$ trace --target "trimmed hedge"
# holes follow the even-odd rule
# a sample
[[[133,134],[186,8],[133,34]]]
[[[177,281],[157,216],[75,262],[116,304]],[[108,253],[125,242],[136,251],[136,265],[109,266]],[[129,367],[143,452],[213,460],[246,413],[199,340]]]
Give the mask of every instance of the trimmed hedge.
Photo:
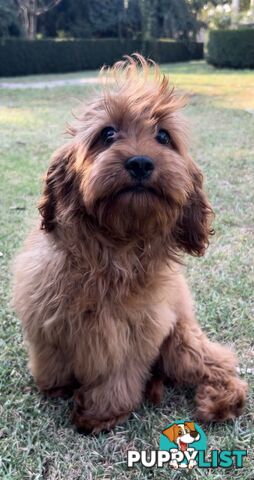
[[[215,30],[210,32],[209,36],[207,60],[209,63],[219,67],[244,68],[254,68],[254,29],[241,29],[237,30]]]
[[[30,41],[22,39],[5,39],[0,42],[0,76],[8,76],[23,75],[45,73],[60,73],[85,70],[90,69],[96,69],[105,64],[111,65],[125,54],[130,54],[138,51],[160,63],[183,61],[203,58],[203,44],[192,42],[188,43],[171,41],[161,41],[147,42],[143,43],[139,40],[95,39],[97,40],[65,40],[61,41],[49,39],[43,40]]]

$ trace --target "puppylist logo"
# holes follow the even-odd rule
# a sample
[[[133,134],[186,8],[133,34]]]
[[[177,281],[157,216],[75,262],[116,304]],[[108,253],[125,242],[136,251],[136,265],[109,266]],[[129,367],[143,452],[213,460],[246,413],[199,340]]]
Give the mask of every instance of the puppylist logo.
[[[160,446],[159,450],[143,451],[132,450],[128,451],[127,464],[129,468],[134,468],[136,464],[140,463],[145,467],[150,468],[156,466],[160,468],[166,465],[176,470],[181,469],[191,470],[197,466],[200,468],[242,468],[244,459],[247,455],[247,450],[220,450],[218,449],[210,450],[209,457],[206,455],[207,443],[206,435],[199,425],[191,421],[177,421],[168,425],[162,432],[160,436]]]

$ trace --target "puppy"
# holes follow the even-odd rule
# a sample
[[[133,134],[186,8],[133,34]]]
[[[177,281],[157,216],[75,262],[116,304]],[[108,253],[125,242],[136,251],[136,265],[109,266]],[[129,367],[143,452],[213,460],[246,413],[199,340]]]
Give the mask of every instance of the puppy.
[[[147,383],[152,388],[160,383],[156,377],[156,365],[160,365],[160,375],[182,384],[196,385],[197,415],[206,421],[231,419],[240,414],[246,397],[246,384],[237,377],[235,356],[229,349],[209,341],[195,320],[190,293],[181,270],[181,256],[184,252],[199,256],[204,254],[211,234],[212,211],[203,188],[202,174],[188,153],[184,122],[179,111],[185,102],[169,86],[167,77],[160,74],[159,68],[137,55],[119,62],[105,74],[103,91],[87,102],[75,124],[68,129],[72,139],[54,154],[45,179],[44,190],[39,206],[40,224],[32,231],[15,263],[14,303],[17,314],[22,322],[29,353],[29,366],[39,389],[52,395],[63,394],[75,388],[73,419],[79,430],[98,432],[123,422],[142,401]]]

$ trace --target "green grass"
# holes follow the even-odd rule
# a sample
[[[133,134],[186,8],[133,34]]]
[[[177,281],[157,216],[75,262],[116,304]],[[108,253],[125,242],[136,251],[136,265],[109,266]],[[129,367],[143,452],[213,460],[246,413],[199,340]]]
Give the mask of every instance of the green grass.
[[[1,328],[0,355],[1,411],[0,449],[1,455],[0,478],[5,480],[140,479],[171,479],[185,478],[185,474],[166,470],[126,469],[126,453],[128,449],[137,448],[141,449],[158,448],[160,430],[175,419],[193,419],[194,407],[192,392],[170,388],[162,407],[156,408],[145,405],[133,414],[129,422],[110,433],[87,437],[78,435],[70,424],[69,416],[71,402],[43,399],[37,392],[26,365],[27,357],[23,346],[20,325],[9,306],[10,292],[10,262],[37,215],[36,206],[41,187],[41,179],[53,150],[63,142],[62,132],[66,121],[71,120],[70,112],[79,100],[85,97],[90,87],[78,86],[49,90],[1,91],[0,124],[1,135],[0,150],[0,209],[1,256],[0,261],[0,318]],[[216,70],[200,61],[163,67],[175,84],[190,95],[190,106],[186,109],[193,131],[192,154],[205,172],[207,189],[216,213],[216,234],[204,259],[188,259],[188,275],[196,301],[199,320],[209,336],[234,346],[238,353],[243,374],[250,386],[250,394],[244,415],[234,422],[204,426],[208,439],[209,447],[222,449],[247,448],[249,455],[243,469],[233,471],[228,469],[195,471],[188,476],[192,478],[254,480],[253,442],[254,434],[253,425],[254,333],[251,315],[251,299],[253,292],[253,237],[254,225],[253,198],[254,184],[253,180],[254,74],[249,71]],[[76,77],[84,75],[80,73],[57,78]],[[46,80],[41,75],[37,80]]]

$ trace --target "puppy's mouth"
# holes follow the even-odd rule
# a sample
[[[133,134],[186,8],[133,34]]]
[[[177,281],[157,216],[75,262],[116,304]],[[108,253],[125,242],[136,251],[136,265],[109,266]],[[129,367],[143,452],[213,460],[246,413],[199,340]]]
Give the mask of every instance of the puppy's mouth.
[[[158,197],[159,195],[158,193],[153,187],[147,186],[141,184],[137,184],[132,186],[126,187],[122,189],[117,192],[116,196],[120,196],[126,194],[135,194],[139,195],[144,194],[148,194],[153,195]]]

